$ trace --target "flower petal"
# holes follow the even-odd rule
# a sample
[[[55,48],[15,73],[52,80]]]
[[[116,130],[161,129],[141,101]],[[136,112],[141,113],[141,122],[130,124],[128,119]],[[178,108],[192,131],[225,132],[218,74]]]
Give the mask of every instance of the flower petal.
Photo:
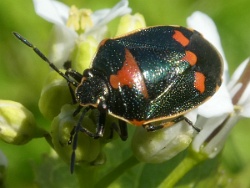
[[[211,135],[223,121],[224,121],[228,114],[225,114],[218,117],[209,118],[205,118],[200,116],[197,121],[195,125],[196,126],[200,128],[202,128],[200,132],[196,136],[193,141],[193,145],[192,143],[193,148],[196,152],[200,152],[204,146],[204,145],[210,137]]]
[[[132,11],[131,8],[128,7],[128,1],[126,0],[121,0],[120,2],[115,5],[112,9],[104,9],[96,11],[92,14],[92,17],[94,25],[104,25],[111,21],[113,19],[119,16],[126,15],[124,14],[128,14]]]
[[[64,63],[68,60],[70,55],[74,49],[75,43],[78,36],[76,32],[70,29],[63,25],[55,25],[54,30],[55,30],[54,35],[54,40],[52,46],[52,50],[50,56],[50,61],[57,65],[60,68],[62,68]]]
[[[240,108],[240,115],[244,117],[250,117],[250,77],[249,73],[250,69],[250,58],[248,58],[242,63],[241,63],[234,73],[231,80],[228,84],[228,88],[230,92],[233,103]]]
[[[204,117],[209,118],[219,116],[233,112],[234,107],[231,101],[231,98],[225,85],[226,84],[222,84],[219,90],[207,101],[203,104],[198,107],[198,114]]]
[[[250,103],[248,103],[245,105],[244,106],[240,114],[243,118],[244,117],[250,118]]]
[[[94,26],[87,31],[85,32],[88,34],[93,31],[98,30],[102,27],[106,25],[109,22],[119,16],[126,15],[124,14],[128,14],[132,11],[131,8],[128,7],[128,0],[121,0],[120,2],[115,5],[112,9],[105,9],[99,10],[94,12],[91,17],[94,24]]]
[[[62,3],[54,0],[33,0],[35,11],[39,16],[48,21],[55,24],[61,24],[65,25],[69,15],[69,7]]]
[[[223,148],[227,138],[230,132],[234,126],[238,121],[240,117],[239,117],[237,113],[232,113],[227,119],[226,115],[227,116],[225,113],[224,119],[222,116],[220,120],[212,119],[213,122],[215,122],[215,124],[212,124],[211,120],[210,122],[210,126],[212,127],[216,127],[216,129],[212,130],[208,125],[208,123],[204,128],[204,133],[203,135],[199,135],[199,137],[204,137],[203,140],[204,140],[202,144],[201,142],[200,149],[199,147],[201,153],[203,153],[207,154],[209,158],[212,158],[216,156]],[[198,136],[194,139],[194,143],[198,142],[197,140],[199,139]],[[206,134],[206,133],[210,133],[211,134]],[[212,139],[210,138],[212,135]],[[213,125],[218,124],[215,126]],[[209,123],[209,122],[210,121],[206,122]]]
[[[242,74],[247,65],[250,60],[250,58],[248,58],[242,62],[237,68],[234,72],[230,80],[230,81],[227,86],[230,91],[232,88],[238,80]]]

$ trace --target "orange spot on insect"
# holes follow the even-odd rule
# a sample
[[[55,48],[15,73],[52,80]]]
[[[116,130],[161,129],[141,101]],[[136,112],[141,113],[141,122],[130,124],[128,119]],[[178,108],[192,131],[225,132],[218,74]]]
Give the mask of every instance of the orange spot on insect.
[[[117,73],[116,75],[111,75],[110,78],[110,83],[111,85],[114,89],[118,89],[120,87],[127,86],[130,88],[134,88],[140,91],[145,98],[148,98],[148,94],[146,86],[144,81],[143,76],[138,66],[136,61],[133,56],[128,49],[125,49],[125,60],[122,67]]]
[[[190,51],[186,51],[186,55],[182,58],[183,61],[187,61],[191,66],[194,66],[197,62],[197,57],[194,53]]]
[[[130,121],[130,123],[136,126],[141,126],[146,122],[144,121],[140,121],[133,119],[135,120]]]
[[[204,74],[200,72],[195,72],[194,78],[195,76],[194,87],[201,93],[203,93],[205,90],[205,80],[206,78]]]
[[[173,38],[183,46],[184,46],[184,47],[188,45],[190,41],[189,40],[189,39],[185,37],[182,33],[183,32],[181,32],[177,30],[175,30],[174,33]]]

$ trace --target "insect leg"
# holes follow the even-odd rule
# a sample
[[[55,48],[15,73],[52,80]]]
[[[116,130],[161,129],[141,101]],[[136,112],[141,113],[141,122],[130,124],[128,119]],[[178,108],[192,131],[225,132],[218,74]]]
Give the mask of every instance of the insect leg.
[[[154,125],[149,123],[150,124],[143,125],[144,128],[148,131],[155,131],[161,129],[165,127],[168,127],[174,124],[184,120],[187,124],[188,122],[188,125],[192,126],[197,132],[200,132],[200,129],[199,128],[194,126],[192,122],[193,121],[191,121],[187,118],[184,116],[180,116],[175,119],[170,121],[167,121],[158,125]]]
[[[81,74],[74,70],[70,69],[68,69],[65,73],[65,74],[68,78],[72,77],[78,84],[81,82],[82,76]],[[77,102],[75,95],[75,92],[72,86],[72,83],[68,81],[67,82],[70,92],[72,99],[73,104],[76,104]]]
[[[78,133],[81,132],[83,132],[89,136],[95,139],[99,138],[103,136],[105,123],[106,117],[106,113],[100,113],[99,117],[99,121],[97,127],[96,132],[94,133],[90,131],[84,127],[82,126],[82,122],[85,115],[87,111],[91,109],[90,107],[86,107],[82,112],[82,113],[77,124],[72,130],[70,134],[71,135],[69,140],[69,144],[73,143],[72,144],[72,149],[71,162],[71,166],[70,170],[72,174],[73,173],[75,164],[75,152],[77,148],[78,137]]]
[[[122,139],[120,140],[126,141],[128,137],[127,125],[125,121],[119,119],[118,125],[115,123],[114,122],[111,126],[110,139],[113,138],[113,132],[116,131],[120,137]]]
[[[163,128],[164,127],[166,126],[159,124],[161,125],[153,125],[150,123],[142,126],[148,131],[151,132],[151,131],[155,131]]]
[[[195,127],[193,123],[192,124],[192,120],[191,122],[187,117],[183,116],[180,116],[172,121],[175,123],[177,123],[183,120],[188,124],[194,128],[197,132],[198,132],[202,131],[197,127]]]
[[[78,138],[78,134],[79,130],[81,127],[81,126],[84,116],[86,113],[90,108],[85,108],[82,112],[82,113],[79,120],[78,121],[77,125],[73,128],[70,134],[70,138],[68,142],[70,144],[72,144],[72,150],[71,159],[71,163],[70,170],[72,174],[74,172],[75,162],[75,153],[77,146]]]

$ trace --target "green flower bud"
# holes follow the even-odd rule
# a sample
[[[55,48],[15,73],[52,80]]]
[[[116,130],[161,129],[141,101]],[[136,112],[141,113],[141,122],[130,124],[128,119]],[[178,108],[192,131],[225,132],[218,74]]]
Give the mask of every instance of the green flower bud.
[[[87,38],[82,41],[77,41],[77,43],[73,52],[71,56],[72,56],[72,69],[73,69],[81,73],[86,69],[90,67],[90,63],[91,63],[94,56],[96,52],[98,45],[98,44],[94,37],[88,36]]]
[[[51,71],[48,76],[44,86],[42,90],[40,99],[39,100],[39,108],[44,117],[50,120],[51,120],[60,113],[60,110],[63,105],[68,103],[72,103],[72,98],[67,83],[64,78],[61,77],[57,72],[53,71]]]
[[[117,36],[125,34],[134,30],[146,27],[146,24],[143,15],[136,13],[137,14],[133,15],[128,14],[124,16],[120,19],[120,21],[116,35]]]
[[[32,113],[21,104],[13,101],[5,100],[0,100],[0,136],[2,140],[8,143],[13,144],[19,145],[24,144],[28,142],[33,138],[40,137],[44,136],[45,132],[38,127],[36,125],[35,119]]]
[[[170,159],[188,147],[192,140],[193,135],[194,131],[191,126],[187,126],[181,122],[170,127],[161,129],[154,132],[147,132],[144,128],[140,127],[136,129],[135,133],[132,139],[132,149],[134,154],[139,161],[150,163],[160,163]]]
[[[81,113],[75,117],[73,117],[73,113],[77,106],[68,105],[64,105],[62,108],[61,113],[53,120],[52,125],[51,135],[54,148],[60,157],[66,162],[70,162],[72,151],[72,145],[69,145],[68,142],[70,138],[70,133],[75,125],[76,126],[79,120]],[[94,139],[85,134],[86,133],[79,132],[78,137],[78,142],[76,151],[76,163],[89,162],[94,162],[97,158],[100,162],[101,146],[100,139]],[[90,117],[88,112],[83,118],[82,125],[91,131],[95,131],[96,124]]]

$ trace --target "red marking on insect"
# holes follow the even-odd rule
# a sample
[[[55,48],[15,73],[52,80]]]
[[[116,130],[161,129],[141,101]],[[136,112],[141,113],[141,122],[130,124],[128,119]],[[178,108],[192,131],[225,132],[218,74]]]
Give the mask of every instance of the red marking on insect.
[[[194,66],[197,62],[197,56],[195,55],[196,54],[190,51],[186,51],[186,55],[182,58],[183,61],[187,61],[191,66]]]
[[[148,94],[146,86],[144,81],[143,76],[138,66],[136,61],[133,56],[128,49],[125,49],[125,60],[122,67],[117,73],[116,75],[111,75],[110,78],[110,82],[111,86],[115,89],[118,89],[119,87],[128,86],[129,88],[133,88],[133,87],[140,91],[145,98],[148,98]]]
[[[204,74],[200,72],[195,72],[194,78],[195,76],[194,87],[201,93],[203,93],[204,92],[206,87],[205,86],[205,80],[206,78]]]
[[[183,46],[185,47],[186,46],[189,44],[190,40],[183,35],[182,32],[178,31],[179,30],[174,30],[174,33],[173,38]]]

